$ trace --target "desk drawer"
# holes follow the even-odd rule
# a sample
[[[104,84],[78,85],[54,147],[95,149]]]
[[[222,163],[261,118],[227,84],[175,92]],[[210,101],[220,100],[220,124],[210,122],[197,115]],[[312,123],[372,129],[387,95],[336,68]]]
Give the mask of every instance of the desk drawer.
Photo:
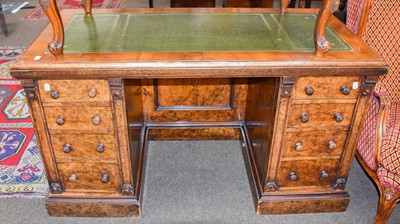
[[[92,130],[102,131],[111,133],[113,130],[113,118],[111,108],[107,107],[45,107],[44,109],[48,127],[51,131],[53,129],[62,130],[73,130],[89,132]]]
[[[70,191],[81,192],[93,191],[94,192],[117,192],[121,182],[121,177],[118,168],[115,164],[109,164],[89,163],[58,163],[58,167],[62,183],[64,187],[66,192]]]
[[[287,131],[285,138],[283,149],[283,156],[315,156],[340,155],[343,150],[347,135],[347,131],[340,130],[334,131],[317,131],[288,132]]]
[[[79,134],[64,134],[62,135],[59,134],[51,136],[51,140],[56,158],[59,159],[104,159],[117,160],[117,153],[115,144],[116,140],[114,135],[95,135],[87,134],[83,135]]]
[[[111,97],[109,88],[107,80],[39,80],[38,85],[42,102],[46,103],[55,102],[88,102],[110,101]]]
[[[339,165],[339,160],[299,160],[297,161],[282,161],[280,168],[280,174],[278,178],[278,183],[279,187],[289,187],[312,186],[328,186],[333,184],[336,178],[337,173]]]
[[[293,93],[293,99],[334,99],[332,98],[341,99],[354,99],[358,97],[361,85],[361,79],[358,77],[326,77],[322,78],[308,77],[302,77],[304,78],[299,78],[294,86]]]
[[[346,126],[350,125],[352,118],[355,106],[356,105],[351,103],[347,104],[338,104],[320,103],[318,104],[292,104],[290,110],[289,114],[288,127],[298,127],[327,126]]]

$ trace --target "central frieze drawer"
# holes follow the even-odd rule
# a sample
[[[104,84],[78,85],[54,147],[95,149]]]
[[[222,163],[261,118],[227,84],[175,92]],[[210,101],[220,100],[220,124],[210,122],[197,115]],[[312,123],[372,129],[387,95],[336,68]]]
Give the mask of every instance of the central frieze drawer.
[[[288,123],[288,127],[292,127],[323,126],[346,126],[350,125],[352,118],[355,106],[356,105],[352,103],[346,104],[338,104],[320,103],[318,104],[292,104],[290,109]]]
[[[62,183],[64,187],[66,192],[71,191],[79,192],[83,190],[86,191],[90,190],[110,192],[117,192],[120,185],[121,180],[120,174],[118,168],[116,164],[82,163],[58,163],[58,167]]]
[[[285,140],[283,146],[283,156],[316,156],[337,155],[341,155],[346,139],[347,135],[347,131],[341,130],[331,130],[321,131],[317,130],[317,131],[290,132],[286,132]]]
[[[38,85],[40,93],[41,100],[45,103],[66,102],[86,102],[90,101],[94,102],[105,101],[110,101],[111,99],[108,82],[105,80],[40,80]]]
[[[113,120],[112,111],[110,107],[45,107],[45,115],[49,129],[68,130],[82,130],[86,131],[97,130],[101,130],[107,132],[113,132]]]
[[[306,160],[284,161],[281,162],[280,170],[280,174],[278,178],[278,183],[279,187],[288,187],[311,186],[327,186],[332,185],[335,181],[339,165],[339,159],[335,160]]]
[[[87,134],[83,135],[79,134],[64,134],[62,135],[56,134],[51,136],[52,143],[54,152],[57,159],[65,159],[63,158],[72,159],[109,159],[116,160],[117,158],[116,146],[115,145],[116,140],[114,135],[95,135]]]

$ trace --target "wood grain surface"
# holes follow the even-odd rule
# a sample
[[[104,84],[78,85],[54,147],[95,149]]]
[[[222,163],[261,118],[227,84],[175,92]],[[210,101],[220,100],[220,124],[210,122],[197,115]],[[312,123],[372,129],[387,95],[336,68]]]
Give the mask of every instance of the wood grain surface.
[[[48,214],[52,216],[92,216],[99,217],[104,216],[115,217],[136,216],[140,216],[140,204],[136,200],[128,199],[123,200],[123,199],[116,200],[112,199],[111,200],[103,199],[94,200],[92,199],[78,199],[74,200],[68,199],[51,198],[46,200],[46,204],[45,204]]]
[[[83,192],[88,193],[95,192],[110,193],[115,194],[113,193],[119,192],[121,184],[121,177],[120,172],[114,160],[113,163],[97,163],[83,162],[77,163],[73,162],[65,163],[59,163],[57,164],[60,174],[62,182],[66,192]],[[109,175],[109,180],[106,184],[101,181],[103,173]],[[70,181],[69,177],[73,174],[77,176],[76,181],[74,182]]]
[[[307,186],[316,185],[314,186],[332,185],[336,179],[339,163],[341,161],[337,160],[308,160],[286,161],[282,162],[280,167],[280,171],[277,183],[281,188],[288,187],[296,187]],[[289,179],[289,175],[291,172],[295,172],[297,176],[297,180],[293,181]],[[326,171],[328,174],[328,178],[322,178],[321,173],[322,171]]]
[[[85,103],[92,102],[103,102],[101,101],[110,102],[110,93],[107,81],[105,80],[48,80],[39,80],[38,85],[41,98],[43,103],[50,103],[63,102],[61,103],[70,102]],[[51,91],[58,90],[59,95],[58,99],[51,98]],[[88,93],[95,88],[95,93],[96,93],[94,97],[90,97]],[[45,91],[45,85],[47,85],[49,89]]]
[[[351,166],[360,129],[370,95],[379,76],[387,72],[387,63],[335,18],[330,17],[328,24],[352,50],[328,51],[323,57],[317,57],[313,52],[299,51],[244,51],[116,52],[86,53],[78,52],[65,54],[60,59],[46,52],[48,42],[52,37],[52,30],[49,26],[17,61],[11,69],[11,76],[20,78],[28,97],[36,132],[50,183],[61,188],[53,189],[46,204],[49,214],[64,216],[140,216],[140,187],[142,183],[147,141],[151,139],[161,140],[184,139],[198,140],[209,139],[242,139],[247,155],[251,182],[254,187],[258,214],[270,214],[344,211],[350,200],[344,182],[340,188],[334,188],[338,178],[346,180]],[[168,14],[172,13],[195,14],[214,13],[225,14],[232,13],[257,14],[280,13],[280,9],[207,9],[175,8],[171,9],[130,9],[98,10],[97,13],[115,16],[119,13],[134,14]],[[318,10],[286,9],[285,13],[306,16],[315,16]],[[62,14],[64,20],[68,25],[77,11],[64,10]],[[95,151],[96,145],[101,142],[106,146],[102,154]],[[71,153],[61,152],[65,142],[72,145]],[[101,116],[100,125],[93,125],[93,116]],[[301,142],[304,149],[298,153],[295,149],[296,142]],[[66,121],[61,126],[55,122],[61,115]],[[301,122],[301,117],[305,112],[310,120],[305,123]],[[343,122],[334,121],[337,113],[344,117]],[[110,175],[107,183],[102,183],[101,179],[104,174]],[[328,141],[335,141],[336,149],[329,149]],[[310,96],[305,93],[306,87],[311,87],[313,92]],[[58,90],[58,98],[50,97],[53,90]],[[232,43],[225,40],[218,43],[222,46]],[[349,94],[343,94],[342,86],[348,88]],[[280,17],[279,23],[284,23],[285,17]],[[290,172],[297,177],[290,180]]]
[[[74,134],[56,134],[51,136],[51,140],[53,147],[54,153],[57,160],[69,159],[94,160],[117,160],[117,152],[115,136],[113,135]],[[71,151],[67,153],[63,151],[64,144],[71,144]],[[99,144],[104,145],[104,151],[100,153],[96,150]]]
[[[173,83],[173,85],[163,85],[161,88],[161,93],[156,91],[154,80],[142,80],[142,94],[144,116],[144,120],[148,122],[167,122],[174,121],[187,122],[196,121],[200,122],[205,121],[229,121],[242,120],[245,116],[245,112],[247,93],[247,85],[244,83],[232,81],[228,79],[219,79],[214,81],[209,79],[193,80],[181,79],[177,79],[172,81],[158,80],[156,82],[167,83]],[[160,101],[158,95],[166,93],[168,97],[161,96],[161,102],[168,105],[160,110],[158,106]],[[215,86],[222,81],[223,87]],[[219,94],[210,94],[211,90]],[[156,88],[160,89],[160,85]],[[188,91],[189,88],[193,91]],[[182,105],[187,106],[182,108]],[[187,84],[189,86],[183,87]]]
[[[288,127],[301,127],[324,126],[326,127],[347,126],[351,123],[355,107],[355,104],[335,104],[323,103],[313,104],[296,104],[291,106],[289,113],[288,123]],[[300,120],[303,113],[306,113],[309,118],[308,122],[304,123]],[[335,114],[340,113],[344,119],[340,122],[335,121]]]
[[[257,208],[257,214],[262,215],[274,214],[303,213],[333,212],[341,212],[345,211],[348,206],[350,202],[350,198],[347,193],[343,194],[343,193],[338,197],[333,194],[329,198],[325,196],[313,195],[306,196],[300,197],[293,197],[289,196],[285,197],[265,197],[265,199],[259,202]]]
[[[359,76],[377,74],[384,74],[387,70],[387,64],[366,45],[361,39],[357,38],[336,19],[332,16],[329,20],[329,24],[351,47],[353,51],[330,51],[322,57],[315,56],[313,52],[270,52],[266,51],[260,52],[138,52],[116,53],[87,53],[65,54],[60,61],[50,54],[44,54],[48,41],[52,36],[52,30],[49,26],[38,38],[35,42],[13,66],[11,72],[14,78],[42,77],[54,77],[55,71],[65,79],[70,78],[93,78],[97,79],[114,77],[123,78],[176,78],[193,77],[224,78],[257,76],[272,77],[293,75],[300,76],[346,76],[350,75]],[[279,9],[246,8],[234,9],[186,9],[176,8],[174,9],[132,9],[100,10],[96,13],[123,13],[127,12],[146,13],[182,13],[203,12],[230,13],[234,11],[238,13],[279,13]],[[316,15],[317,9],[288,9],[286,13],[304,13]],[[63,19],[67,24],[75,13],[82,13],[78,10],[63,10]],[[40,60],[33,60],[37,56],[41,56]],[[190,69],[191,73],[185,73],[185,69]],[[41,71],[39,72],[26,72],[28,71]],[[79,57],[79,63],[75,59]],[[321,74],[321,69],[325,70]],[[81,70],[85,72],[75,72]],[[66,67],[70,69],[61,69]]]
[[[80,107],[46,107],[45,109],[46,121],[49,129],[66,130],[70,130],[92,132],[99,132],[112,133],[114,132],[113,117],[111,108],[107,107],[86,107],[82,106]],[[99,116],[101,120],[99,125],[95,125],[92,122],[92,118],[95,116]],[[57,125],[56,120],[62,115],[65,119],[65,123],[62,125]]]
[[[316,77],[303,77],[298,79],[294,87],[293,94],[293,99],[353,99],[357,98],[362,85],[361,78],[357,77],[328,77],[324,79],[319,79]],[[315,92],[310,96],[305,93],[306,87],[311,87]],[[344,95],[341,90],[341,87],[347,87],[350,89],[350,93],[348,95]]]
[[[194,139],[199,140],[239,140],[239,133],[238,129],[228,128],[198,128],[194,127],[192,128],[166,129],[151,129],[149,132],[149,136],[151,140],[192,140]]]
[[[224,109],[230,109],[232,104],[231,87],[230,79],[180,79],[176,80],[172,79],[161,79],[155,81],[154,85],[155,91],[155,98],[156,110],[196,110],[207,109],[211,110]]]
[[[324,130],[291,132],[287,132],[285,137],[286,141],[284,141],[283,150],[283,156],[293,156],[297,157],[306,156],[314,156],[335,155],[340,156],[344,148],[345,142],[347,138],[347,131],[342,130]],[[301,151],[297,151],[295,146],[297,142],[300,142],[303,148]],[[336,145],[336,149],[329,149],[329,141],[333,141]]]

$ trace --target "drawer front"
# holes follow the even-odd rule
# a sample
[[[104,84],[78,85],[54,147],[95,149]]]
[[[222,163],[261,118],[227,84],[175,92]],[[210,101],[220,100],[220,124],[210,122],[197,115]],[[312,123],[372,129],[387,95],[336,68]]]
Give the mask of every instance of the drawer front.
[[[299,78],[294,86],[293,93],[293,99],[330,99],[334,98],[347,99],[354,99],[358,97],[361,86],[361,79],[358,77],[325,77],[321,78],[311,77],[302,77],[304,78]]]
[[[278,187],[289,187],[312,186],[327,186],[332,185],[335,181],[339,165],[339,160],[300,160],[296,161],[285,161],[281,162],[280,172],[278,179]]]
[[[350,125],[354,110],[356,104],[327,104],[322,103],[320,104],[295,104],[291,105],[289,114],[288,127],[297,127],[326,126],[346,126]]]
[[[70,102],[105,101],[111,101],[109,86],[107,80],[39,80],[39,88],[41,100],[46,103],[51,102]]]
[[[87,132],[91,130],[99,130],[107,132],[113,132],[113,118],[111,108],[107,107],[45,107],[45,115],[47,123],[49,129],[68,130],[79,130]]]
[[[118,167],[114,164],[84,163],[58,163],[58,167],[62,183],[64,187],[66,192],[71,191],[77,192],[81,191],[88,192],[86,191],[107,192],[113,193],[118,192],[121,181],[121,177],[119,173]]]
[[[117,158],[116,146],[115,145],[116,140],[114,135],[93,135],[87,134],[83,135],[75,134],[56,135],[52,135],[51,138],[52,143],[54,152],[57,159],[71,158],[76,159],[109,159],[116,160]]]
[[[283,156],[316,156],[337,155],[341,155],[346,139],[347,135],[347,131],[340,130],[336,131],[312,131],[294,132],[290,132],[286,133],[285,140],[283,146]]]

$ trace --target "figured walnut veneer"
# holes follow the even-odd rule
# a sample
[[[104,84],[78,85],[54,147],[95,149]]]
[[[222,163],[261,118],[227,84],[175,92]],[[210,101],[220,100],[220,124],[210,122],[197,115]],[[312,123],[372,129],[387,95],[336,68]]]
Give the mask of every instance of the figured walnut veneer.
[[[51,26],[47,28],[11,68],[11,75],[20,79],[25,90],[51,190],[45,205],[49,214],[59,216],[140,216],[142,191],[148,140],[188,140],[231,139],[240,140],[258,214],[271,214],[345,211],[351,199],[345,186],[353,159],[355,146],[370,95],[379,77],[387,71],[387,64],[367,46],[334,18],[328,19],[330,34],[336,37],[335,46],[321,58],[307,48],[301,48],[304,41],[312,44],[312,32],[301,33],[290,21],[302,18],[308,30],[317,10],[282,9],[288,13],[281,17],[278,9],[131,9],[100,10],[98,15],[74,16],[76,11],[63,10],[63,17],[68,26],[67,32],[88,30],[66,39],[68,44],[76,42],[78,47],[65,46],[66,53],[59,59],[46,52],[47,42],[52,36]],[[175,21],[178,14],[186,18],[203,18],[202,22],[217,20],[221,23],[201,26],[216,29],[209,32],[192,31],[196,34],[188,46],[172,45],[189,49],[185,51],[165,50],[172,42],[149,49],[152,45],[139,45],[148,42],[161,44],[163,40],[185,39],[191,37],[178,32],[165,39],[146,39],[146,32],[136,33],[128,27],[140,28],[157,27],[150,31],[165,36],[160,30],[185,29],[187,21],[180,21],[173,26],[163,27],[158,23],[162,17]],[[251,49],[260,39],[249,42],[245,37],[268,36],[275,48]],[[262,23],[262,30],[269,24],[272,31],[258,30],[257,25],[241,30],[242,25],[256,18],[259,23],[261,16],[268,16],[268,21]],[[207,45],[219,31],[235,39],[220,39],[213,45]],[[230,22],[239,21],[228,28],[215,25],[225,25]],[[141,47],[147,51],[135,51],[128,47]],[[214,51],[223,45],[224,51]],[[139,40],[130,42],[130,36]],[[244,30],[249,33],[238,36]],[[207,41],[198,43],[199,38]],[[114,42],[110,37],[118,37]],[[88,20],[85,25],[79,23]]]

